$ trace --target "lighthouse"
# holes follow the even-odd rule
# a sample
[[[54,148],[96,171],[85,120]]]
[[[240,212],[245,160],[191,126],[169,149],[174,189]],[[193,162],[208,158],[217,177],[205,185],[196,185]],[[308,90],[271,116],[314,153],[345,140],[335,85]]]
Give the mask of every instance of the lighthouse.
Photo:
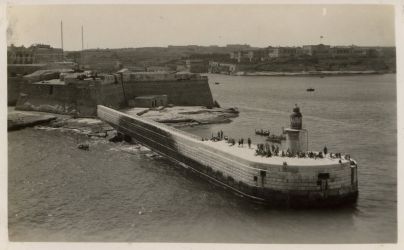
[[[286,139],[285,150],[289,150],[289,152],[293,155],[294,155],[299,152],[306,152],[308,149],[308,138],[307,140],[308,135],[307,130],[303,129],[302,126],[302,119],[303,117],[300,111],[300,109],[296,104],[294,108],[293,107],[293,112],[290,116],[290,128],[287,128],[283,131],[286,135]]]

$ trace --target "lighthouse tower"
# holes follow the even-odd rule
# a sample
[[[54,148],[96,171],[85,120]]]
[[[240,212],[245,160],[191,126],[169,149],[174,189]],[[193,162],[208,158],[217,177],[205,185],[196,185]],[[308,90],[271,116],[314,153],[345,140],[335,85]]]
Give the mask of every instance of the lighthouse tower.
[[[290,152],[294,155],[299,152],[306,152],[308,149],[307,130],[303,129],[302,128],[302,114],[300,113],[300,109],[296,104],[294,108],[293,107],[293,112],[290,116],[290,128],[287,128],[283,131],[286,135],[286,141],[285,150],[289,149]]]

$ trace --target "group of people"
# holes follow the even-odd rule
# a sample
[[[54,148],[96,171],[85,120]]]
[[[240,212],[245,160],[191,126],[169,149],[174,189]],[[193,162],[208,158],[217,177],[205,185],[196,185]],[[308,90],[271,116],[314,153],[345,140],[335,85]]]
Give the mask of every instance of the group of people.
[[[216,133],[216,137],[214,133],[212,133],[211,140],[214,141],[220,141],[224,140],[226,141],[232,146],[236,144],[236,140],[234,138],[230,138],[227,136],[225,136],[223,131],[221,130],[220,130]],[[244,145],[244,138],[242,138],[238,140],[238,145],[239,147],[243,147]],[[251,138],[248,138],[247,141],[248,147],[251,148],[251,142],[252,144]],[[202,142],[203,141],[207,139],[202,138]]]
[[[340,153],[328,153],[328,149],[325,145],[322,152],[315,152],[311,151],[305,152],[292,153],[289,149],[285,150],[280,150],[279,146],[277,145],[266,143],[261,143],[257,145],[255,151],[256,155],[266,157],[278,156],[283,157],[289,157],[308,158],[321,159],[325,158],[328,154],[329,157],[333,159],[339,158],[341,164],[342,154]],[[236,145],[236,139],[225,136],[222,130],[221,130],[216,133],[216,136],[212,133],[211,141],[220,141],[224,140],[232,146]],[[239,147],[244,147],[244,138],[242,138],[237,141]],[[252,143],[251,138],[247,139],[248,148],[251,148]],[[351,159],[348,154],[343,157],[347,160]],[[203,141],[208,139],[201,138]]]
[[[257,144],[256,153],[256,155],[264,156],[266,157],[279,156],[280,150],[279,152],[279,147],[272,144],[271,146],[269,143],[264,143],[266,144]],[[282,153],[283,154],[284,154],[283,150]]]
[[[238,147],[244,147],[244,138],[242,138],[238,140]],[[234,138],[230,138],[227,140],[230,145],[233,146],[234,146],[236,142]],[[247,141],[248,147],[251,148],[251,144],[252,142],[250,138],[248,138]]]
[[[228,140],[227,136],[224,136],[224,134],[222,130],[220,130],[219,132],[218,130],[216,137],[213,132],[210,140],[213,141],[217,141]],[[206,138],[202,138],[202,141],[209,140]]]

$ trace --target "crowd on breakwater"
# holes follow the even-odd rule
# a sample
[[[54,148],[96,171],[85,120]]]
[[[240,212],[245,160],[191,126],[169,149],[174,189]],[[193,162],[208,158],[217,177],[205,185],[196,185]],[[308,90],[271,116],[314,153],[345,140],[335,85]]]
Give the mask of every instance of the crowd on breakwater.
[[[310,151],[293,153],[289,148],[283,149],[278,145],[267,143],[259,143],[253,148],[252,141],[249,136],[246,141],[249,149],[255,149],[255,155],[263,157],[285,157],[294,158],[292,157],[302,158],[321,159],[326,158],[335,159],[339,159],[339,163],[342,163],[341,159],[347,160],[351,160],[349,154],[343,154],[339,152],[335,153],[329,152],[326,145],[321,151]],[[217,132],[217,136],[212,135],[209,141],[217,142],[221,141],[225,141],[230,146],[234,146],[236,143],[236,139],[225,135],[223,131],[221,130]],[[238,147],[244,148],[244,138],[237,139]],[[207,141],[207,138],[202,138],[202,141]],[[352,160],[350,164],[355,164]]]

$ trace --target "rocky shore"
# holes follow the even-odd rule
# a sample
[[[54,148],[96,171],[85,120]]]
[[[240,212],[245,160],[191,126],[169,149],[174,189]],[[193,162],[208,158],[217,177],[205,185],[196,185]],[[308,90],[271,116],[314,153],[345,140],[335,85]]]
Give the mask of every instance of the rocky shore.
[[[38,129],[48,129],[46,130],[59,129],[65,131],[69,131],[86,135],[90,137],[113,137],[116,135],[116,131],[108,124],[98,119],[92,118],[75,118],[69,115],[65,115],[32,111],[17,111],[12,107],[8,107],[8,131],[16,130],[34,126]]]
[[[152,109],[138,108],[134,108],[122,110],[125,113],[131,115],[138,115],[143,117],[148,118],[157,122],[164,123],[176,127],[191,126],[209,124],[226,123],[231,122],[231,119],[238,116],[239,112],[236,108],[208,108],[200,106],[176,106],[172,107],[164,107]]]
[[[58,118],[55,115],[51,114],[43,114],[39,112],[33,112],[17,111],[13,111],[8,113],[8,120],[7,118],[8,126],[8,131],[21,129],[27,127],[48,123]]]
[[[96,118],[77,118],[67,115],[49,113],[32,111],[19,111],[14,109],[14,107],[8,107],[8,131],[16,130],[34,126],[38,129],[57,129],[65,131],[69,131],[86,135],[89,137],[94,137],[105,138],[111,140],[121,140],[125,138],[117,138],[117,131],[108,124]],[[209,109],[205,107],[185,107],[162,107],[153,109],[139,108],[126,109],[124,112],[130,115],[138,115],[163,123],[177,127],[219,123],[224,123],[231,122],[231,118],[237,117],[239,112],[236,108],[213,108]]]

